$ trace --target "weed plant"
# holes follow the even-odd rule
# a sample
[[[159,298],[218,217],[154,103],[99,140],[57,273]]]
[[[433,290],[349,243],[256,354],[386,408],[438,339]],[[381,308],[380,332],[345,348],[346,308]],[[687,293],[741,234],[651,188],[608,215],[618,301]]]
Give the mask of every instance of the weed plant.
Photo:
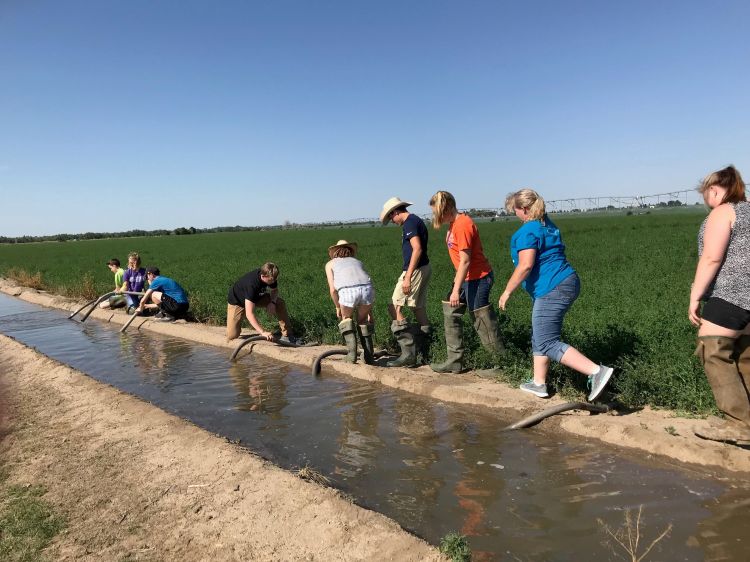
[[[581,295],[566,317],[562,338],[596,361],[617,367],[610,389],[616,400],[629,407],[656,406],[697,414],[715,411],[713,396],[698,362],[692,355],[696,333],[686,318],[687,300],[697,258],[696,235],[705,212],[693,211],[624,216],[557,215],[554,219],[562,231],[568,258],[582,279]],[[105,263],[114,256],[124,260],[133,249],[142,255],[144,266],[154,265],[188,289],[193,315],[202,322],[225,323],[227,290],[237,278],[268,260],[280,265],[279,289],[289,308],[294,328],[312,340],[341,343],[323,269],[329,245],[342,238],[359,243],[359,254],[375,285],[376,345],[396,349],[389,327],[387,305],[401,269],[401,229],[392,225],[205,234],[51,243],[0,245],[0,275],[22,271],[41,280],[45,289],[87,299],[111,290],[112,275]],[[510,299],[507,312],[500,314],[500,328],[509,353],[497,358],[483,350],[466,314],[465,322],[466,363],[471,368],[501,367],[501,379],[514,385],[530,375],[530,298],[520,288]],[[442,360],[445,355],[441,302],[450,287],[454,272],[445,248],[445,226],[441,231],[430,230],[429,253],[433,268],[427,312],[437,331],[432,358]],[[510,236],[521,224],[514,218],[478,223],[484,249],[494,269],[496,281],[490,298],[494,307],[513,269],[509,254]],[[586,394],[586,378],[556,364],[550,372],[549,386],[565,397],[580,398]],[[275,324],[261,312],[261,318],[269,327]]]
[[[462,535],[457,532],[450,532],[440,539],[439,551],[449,557],[452,562],[471,562],[471,550],[466,536]]]

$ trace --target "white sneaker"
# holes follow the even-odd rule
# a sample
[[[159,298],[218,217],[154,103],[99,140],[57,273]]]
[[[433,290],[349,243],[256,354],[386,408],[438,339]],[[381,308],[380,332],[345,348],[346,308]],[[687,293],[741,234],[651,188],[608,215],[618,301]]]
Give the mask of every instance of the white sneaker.
[[[607,384],[615,369],[602,365],[600,365],[598,372],[590,377],[589,380],[591,387],[591,391],[588,397],[589,402],[595,400],[601,393]]]

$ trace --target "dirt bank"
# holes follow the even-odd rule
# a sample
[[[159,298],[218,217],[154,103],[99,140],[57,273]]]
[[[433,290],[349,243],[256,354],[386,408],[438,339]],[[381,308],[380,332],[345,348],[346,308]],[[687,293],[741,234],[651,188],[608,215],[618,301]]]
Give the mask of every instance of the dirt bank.
[[[545,421],[545,425],[554,425],[571,434],[582,437],[599,439],[615,445],[634,449],[642,453],[664,456],[682,462],[750,473],[750,451],[734,446],[702,440],[694,436],[691,428],[706,421],[681,418],[668,411],[646,409],[626,415],[604,415],[594,416],[580,412],[566,413]],[[427,367],[416,369],[388,369],[364,365],[353,365],[335,357],[325,360],[325,368],[365,380],[375,381],[385,385],[448,402],[479,405],[504,410],[510,420],[565,402],[557,397],[543,401],[503,384],[481,379],[472,374],[458,375],[436,375]],[[162,333],[225,348],[229,354],[236,344],[226,342],[223,328],[181,322],[166,324],[139,318],[128,328]],[[269,357],[310,367],[316,356],[331,347],[325,346],[292,349],[279,347],[269,343],[255,344],[253,351]],[[82,305],[60,297],[33,290],[21,288],[8,281],[0,279],[0,290],[30,302],[71,311]],[[101,320],[124,324],[129,318],[124,312],[97,310],[92,315]]]
[[[68,527],[46,551],[54,560],[442,560],[434,549],[387,518],[351,504],[334,491],[304,481],[203,430],[43,356],[6,337],[0,335],[0,423],[0,453],[14,483],[43,484],[49,491],[45,497],[68,521]]]

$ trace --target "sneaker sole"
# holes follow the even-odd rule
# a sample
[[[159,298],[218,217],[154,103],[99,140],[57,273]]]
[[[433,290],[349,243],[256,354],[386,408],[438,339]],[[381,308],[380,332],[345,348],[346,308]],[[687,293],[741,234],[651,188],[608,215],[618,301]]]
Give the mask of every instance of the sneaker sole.
[[[588,401],[592,401],[599,397],[599,396],[604,389],[608,383],[614,372],[614,368],[608,367],[609,371],[605,377],[603,377],[602,381],[598,388],[592,388],[592,390],[588,397]]]
[[[519,389],[528,393],[530,393],[538,397],[543,398],[548,398],[549,394],[546,392],[542,392],[536,391],[519,386]]]

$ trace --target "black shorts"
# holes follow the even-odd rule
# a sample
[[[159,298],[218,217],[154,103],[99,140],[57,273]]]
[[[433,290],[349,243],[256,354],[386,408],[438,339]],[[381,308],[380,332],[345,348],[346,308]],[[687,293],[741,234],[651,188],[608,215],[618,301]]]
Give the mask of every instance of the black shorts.
[[[180,318],[184,317],[188,310],[189,306],[189,302],[182,303],[178,303],[171,297],[163,293],[161,298],[160,309],[164,312],[176,318]]]
[[[746,310],[724,300],[716,297],[711,297],[705,302],[702,312],[702,318],[710,322],[731,330],[742,330],[747,327],[750,322],[750,311]]]

